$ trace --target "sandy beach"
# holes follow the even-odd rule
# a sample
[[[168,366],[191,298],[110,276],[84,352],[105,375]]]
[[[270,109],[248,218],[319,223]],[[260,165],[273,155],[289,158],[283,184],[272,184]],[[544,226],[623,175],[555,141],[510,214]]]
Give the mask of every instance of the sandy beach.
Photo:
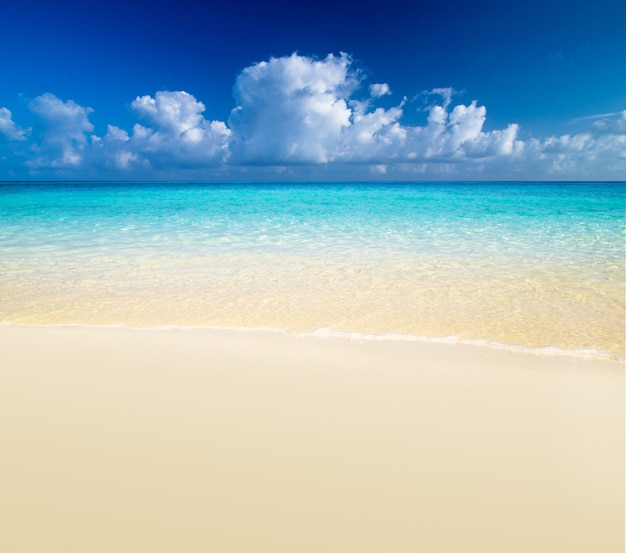
[[[3,363],[0,372],[0,490],[0,550],[14,553],[39,552],[361,552],[621,552],[624,548],[624,366],[620,361],[555,353],[532,353],[454,343],[293,336],[277,332],[175,329],[141,330],[114,328],[7,326],[0,327]]]

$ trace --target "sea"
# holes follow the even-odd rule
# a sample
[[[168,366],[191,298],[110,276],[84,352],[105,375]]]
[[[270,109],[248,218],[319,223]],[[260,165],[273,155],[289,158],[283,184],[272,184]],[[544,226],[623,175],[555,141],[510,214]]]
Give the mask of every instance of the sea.
[[[512,182],[372,183],[40,182],[1,182],[0,187],[0,324],[107,325],[138,327],[195,327],[275,329],[295,334],[344,335],[364,338],[462,341],[496,346],[624,358],[625,300],[625,227],[626,183]]]

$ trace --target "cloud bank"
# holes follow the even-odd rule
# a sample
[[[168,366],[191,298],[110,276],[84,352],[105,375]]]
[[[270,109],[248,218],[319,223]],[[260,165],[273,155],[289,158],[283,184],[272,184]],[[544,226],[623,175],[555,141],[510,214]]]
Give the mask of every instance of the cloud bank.
[[[572,179],[626,179],[626,111],[590,118],[588,131],[579,134],[521,139],[519,125],[512,123],[503,129],[485,130],[488,110],[476,101],[454,104],[455,91],[451,88],[439,88],[420,94],[427,107],[423,125],[407,125],[402,120],[413,104],[404,97],[389,107],[394,94],[387,83],[369,83],[348,54],[343,53],[319,59],[294,54],[259,62],[243,69],[236,80],[233,90],[235,105],[227,121],[205,119],[206,105],[185,91],[163,91],[136,97],[130,106],[138,122],[127,130],[110,123],[101,137],[96,134],[89,117],[93,110],[47,92],[27,104],[33,118],[33,127],[20,128],[7,107],[0,107],[0,179],[22,174],[30,177],[109,178],[207,177],[234,178],[285,175],[295,178],[382,177],[405,179],[449,178]]]

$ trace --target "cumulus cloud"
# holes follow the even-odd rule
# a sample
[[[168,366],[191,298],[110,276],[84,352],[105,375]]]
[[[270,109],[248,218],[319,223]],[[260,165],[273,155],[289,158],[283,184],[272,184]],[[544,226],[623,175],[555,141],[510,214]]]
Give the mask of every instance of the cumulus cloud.
[[[165,91],[156,93],[154,98],[148,95],[137,97],[132,104],[132,108],[140,115],[160,129],[172,135],[180,135],[191,129],[200,127],[203,123],[202,113],[206,110],[204,105],[187,92],[181,91],[170,92]]]
[[[26,140],[27,131],[24,130],[17,126],[12,120],[12,112],[6,108],[2,107],[0,109],[0,134],[2,134],[9,140],[18,141],[22,141]]]
[[[446,109],[449,105],[448,98],[444,97],[442,103],[431,106],[428,111],[427,126],[408,126],[401,123],[403,112],[403,104],[387,110],[380,108],[364,113],[354,113],[352,120],[353,124],[344,134],[342,155],[337,158],[352,162],[357,161],[368,163],[404,163],[445,162],[458,163],[464,161],[469,162],[477,158],[486,158],[512,155],[516,150],[518,125],[513,124],[505,129],[486,132],[482,131],[486,116],[486,109],[474,102],[467,105],[459,104],[451,110]]]
[[[566,134],[559,137],[552,136],[546,139],[543,143],[543,152],[559,154],[564,153],[576,153],[581,152],[587,149],[592,145],[594,141],[590,133],[581,133],[580,134],[572,135]]]
[[[34,139],[33,151],[36,155],[26,163],[33,167],[50,167],[79,166],[83,159],[83,155],[88,143],[87,133],[92,132],[94,128],[87,116],[94,110],[88,107],[83,107],[71,100],[63,101],[50,93],[46,93],[33,99],[29,104],[29,108],[37,117],[37,123],[33,129]]]
[[[231,151],[234,158],[238,163],[277,164],[304,163],[326,163],[332,160],[332,152],[340,141],[342,128],[350,126],[351,111],[347,104],[347,100],[358,85],[358,76],[351,69],[351,59],[347,54],[331,55],[322,60],[318,60],[294,54],[288,57],[275,58],[245,68],[238,77],[234,89],[234,94],[237,105],[231,112],[229,123],[233,133]]]
[[[159,91],[154,97],[147,95],[138,97],[132,102],[131,108],[151,126],[135,124],[131,134],[110,124],[104,139],[105,154],[118,168],[126,170],[135,167],[165,167],[169,166],[188,167],[200,167],[222,163],[228,155],[228,141],[230,131],[223,122],[206,120],[202,115],[206,107],[192,95],[184,91]]]
[[[486,130],[487,108],[476,101],[456,102],[461,93],[448,86],[420,93],[426,104],[426,121],[419,126],[404,123],[409,104],[405,97],[391,107],[382,107],[380,98],[392,95],[387,83],[368,84],[351,57],[344,53],[319,59],[295,54],[263,61],[242,69],[233,88],[235,105],[227,122],[205,119],[205,105],[186,91],[163,91],[136,97],[130,106],[138,121],[128,130],[109,123],[103,136],[97,136],[89,119],[92,110],[70,100],[64,101],[47,92],[28,104],[35,118],[32,130],[19,127],[7,108],[0,108],[0,134],[6,137],[3,148],[19,163],[35,171],[56,170],[108,170],[122,178],[151,174],[184,177],[192,170],[220,170],[222,175],[274,175],[278,171],[291,175],[315,174],[318,178],[355,175],[391,178],[467,178],[472,174],[482,178],[624,178],[626,174],[626,111],[590,117],[587,131],[544,138],[523,138],[519,124],[513,123],[502,129]]]
[[[509,125],[506,129],[483,132],[483,126],[486,120],[486,107],[478,106],[475,100],[468,105],[460,104],[449,110],[451,91],[447,88],[447,93],[442,95],[443,101],[442,105],[433,105],[429,110],[427,127],[414,128],[409,146],[410,152],[409,157],[420,160],[451,161],[458,161],[471,158],[487,158],[497,156],[507,156],[514,153],[516,140],[519,127],[515,124]]]
[[[588,131],[579,133],[548,137],[542,140],[531,139],[523,143],[521,159],[538,175],[545,175],[553,177],[564,175],[570,178],[585,178],[591,180],[601,178],[626,178],[626,111],[613,114],[607,114],[585,118],[592,120],[601,119],[594,123]]]
[[[351,68],[352,59],[344,54],[319,60],[294,54],[288,57],[276,58],[247,67],[240,75],[235,86],[235,95],[238,105],[232,112],[229,122],[233,133],[231,148],[234,163],[281,164],[325,164],[335,162],[381,164],[393,162],[409,163],[428,160],[455,160],[512,154],[518,129],[516,124],[500,131],[482,132],[487,110],[475,102],[448,110],[454,90],[450,88],[438,88],[426,94],[442,100],[429,108],[428,124],[425,128],[402,125],[405,102],[388,109],[372,106],[374,100],[391,92],[387,84],[370,84],[368,100],[357,100],[353,95],[362,84],[360,74]]]
[[[370,163],[378,165],[402,158],[407,138],[407,129],[400,124],[399,120],[402,115],[402,108],[398,106],[390,109],[378,108],[372,111],[364,111],[360,106],[351,113],[350,126],[343,132],[333,158],[337,161],[352,163]]]

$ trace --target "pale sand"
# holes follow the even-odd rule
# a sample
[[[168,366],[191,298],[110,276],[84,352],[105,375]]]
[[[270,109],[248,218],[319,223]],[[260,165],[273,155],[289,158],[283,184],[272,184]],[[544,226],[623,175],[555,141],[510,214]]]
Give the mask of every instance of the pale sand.
[[[194,330],[149,330],[0,326],[0,552],[177,552],[348,552],[371,553],[454,552],[622,552],[624,548],[624,370],[622,362],[547,354],[527,354],[468,345],[298,337],[262,332]]]

